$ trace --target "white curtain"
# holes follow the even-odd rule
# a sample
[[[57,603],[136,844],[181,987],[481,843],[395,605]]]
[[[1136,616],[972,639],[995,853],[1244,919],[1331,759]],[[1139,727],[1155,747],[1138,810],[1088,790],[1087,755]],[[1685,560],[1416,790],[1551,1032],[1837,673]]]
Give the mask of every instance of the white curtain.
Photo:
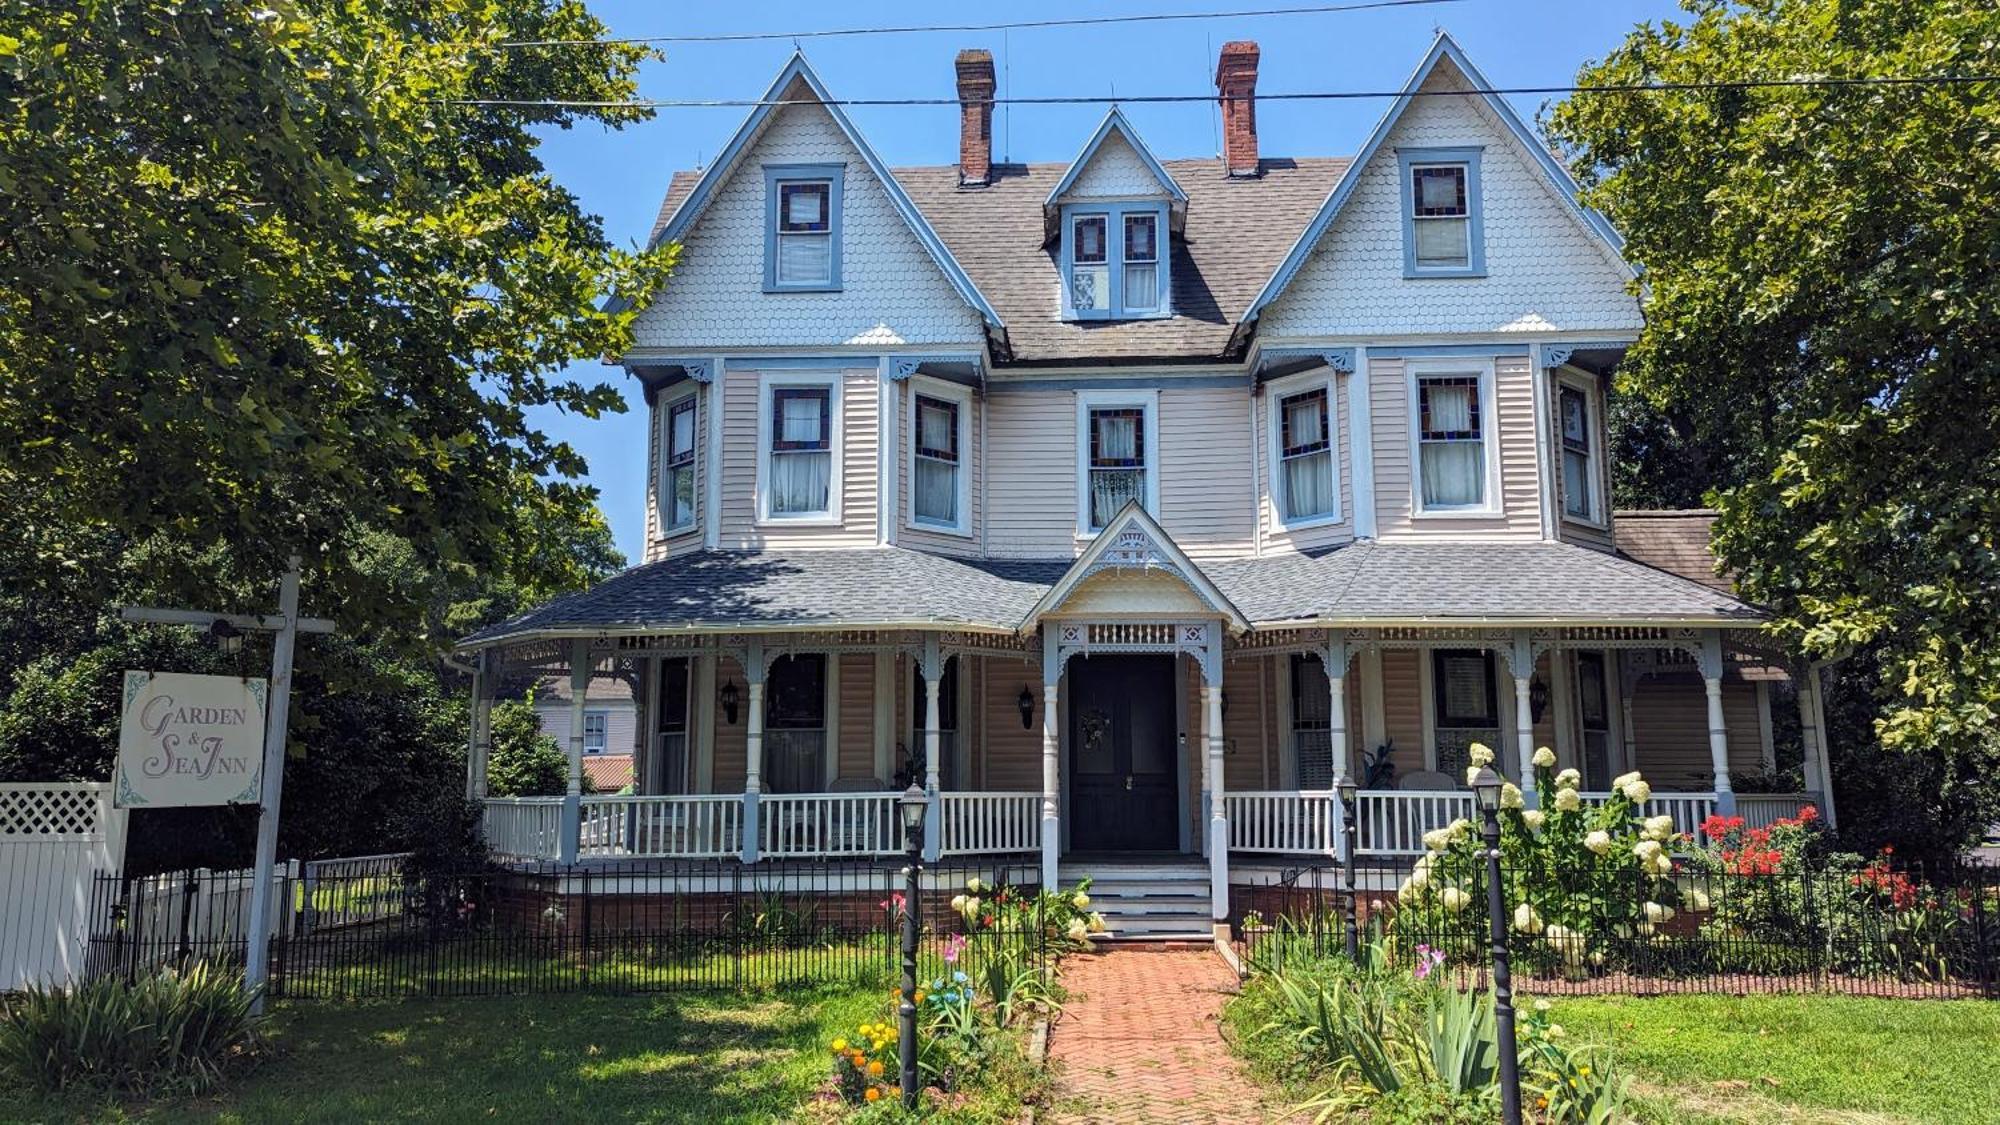
[[[1461,218],[1428,218],[1414,220],[1417,262],[1428,265],[1464,265],[1468,259],[1468,220]]]
[[[1129,310],[1148,311],[1158,307],[1159,288],[1157,264],[1129,264],[1124,267],[1123,292],[1124,307]]]
[[[1317,453],[1295,456],[1284,460],[1285,497],[1287,505],[1287,519],[1304,519],[1328,513],[1333,509],[1331,452],[1323,450]]]
[[[957,464],[919,455],[915,462],[914,490],[915,514],[920,519],[947,524],[957,524]]]
[[[797,514],[827,511],[830,477],[830,453],[823,451],[804,452],[774,453],[770,457],[771,476],[770,503],[772,512],[778,514]]]
[[[816,397],[783,399],[779,439],[786,442],[820,442],[824,437],[821,428],[823,401]]]
[[[1094,418],[1097,429],[1097,442],[1096,457],[1103,459],[1134,459],[1137,455],[1139,417],[1131,415],[1101,415]]]
[[[831,235],[823,233],[790,233],[779,235],[777,266],[778,281],[791,284],[828,283],[831,279]]]
[[[1143,471],[1134,469],[1115,469],[1111,470],[1091,470],[1091,522],[1093,527],[1102,528],[1128,502],[1142,499],[1144,475]]]
[[[1484,458],[1483,438],[1446,440],[1425,440],[1422,444],[1422,481],[1424,502],[1431,506],[1475,506],[1483,503]],[[1476,385],[1427,384],[1423,389],[1427,416],[1424,420],[1425,433],[1467,433],[1475,431],[1472,415]]]

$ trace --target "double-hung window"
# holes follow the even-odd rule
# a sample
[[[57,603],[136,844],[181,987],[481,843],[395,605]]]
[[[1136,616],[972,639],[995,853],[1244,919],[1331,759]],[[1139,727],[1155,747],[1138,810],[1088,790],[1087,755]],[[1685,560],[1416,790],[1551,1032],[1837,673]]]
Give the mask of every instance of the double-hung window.
[[[1153,511],[1158,493],[1153,464],[1157,439],[1155,420],[1156,398],[1151,395],[1137,399],[1113,395],[1101,397],[1084,393],[1079,395],[1081,480],[1080,517],[1081,530],[1089,535],[1102,530],[1125,505],[1134,501]]]
[[[1581,388],[1565,385],[1560,387],[1558,397],[1561,449],[1563,509],[1566,516],[1588,521],[1600,519],[1597,509],[1597,480],[1590,396]]]
[[[1318,385],[1292,393],[1275,392],[1275,498],[1283,523],[1289,525],[1333,518],[1338,516],[1337,476],[1333,451],[1330,384],[1322,380]]]
[[[1399,149],[1398,153],[1402,177],[1405,276],[1481,276],[1485,273],[1480,188],[1480,149]]]
[[[768,386],[763,436],[765,440],[762,515],[772,520],[835,516],[834,416],[837,403],[834,383],[829,382],[810,383],[777,383]]]
[[[1063,232],[1063,312],[1067,319],[1110,319],[1164,316],[1168,289],[1164,204],[1146,202],[1078,205],[1065,209]]]
[[[766,240],[763,287],[768,291],[827,291],[841,288],[841,223],[842,165],[766,165]]]
[[[696,461],[697,395],[689,394],[669,404],[666,410],[663,458],[664,470],[662,505],[666,530],[670,533],[693,527],[696,517]]]
[[[1491,508],[1489,406],[1486,393],[1491,368],[1480,371],[1418,374],[1415,378],[1415,404],[1417,419],[1420,512],[1479,511]]]
[[[964,533],[968,527],[965,446],[970,402],[968,396],[914,392],[911,420],[910,520],[917,527]]]
[[[583,746],[585,754],[604,754],[608,747],[608,714],[604,712],[587,712],[584,717]]]

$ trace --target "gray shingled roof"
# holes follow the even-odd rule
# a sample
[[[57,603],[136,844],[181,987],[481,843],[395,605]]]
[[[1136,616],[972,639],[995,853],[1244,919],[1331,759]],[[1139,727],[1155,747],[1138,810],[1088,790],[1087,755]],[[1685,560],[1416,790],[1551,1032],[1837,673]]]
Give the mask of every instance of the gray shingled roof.
[[[794,625],[809,628],[941,625],[1018,629],[1041,596],[1063,576],[1071,561],[960,560],[892,547],[853,550],[744,553],[706,550],[642,566],[466,638],[468,648],[532,635]],[[1479,544],[1391,544],[1365,541],[1315,554],[1208,562],[1202,570],[1254,624],[1307,621],[1439,621],[1570,620],[1587,623],[1762,620],[1761,611],[1727,594],[1622,557],[1561,543]]]
[[[994,165],[992,184],[982,188],[959,188],[957,165],[898,168],[891,172],[1005,322],[1014,361],[1063,360],[1209,359],[1224,356],[1238,319],[1278,267],[1350,161],[1346,158],[1264,159],[1256,178],[1229,178],[1220,159],[1163,160],[1162,164],[1189,196],[1184,232],[1172,239],[1171,279],[1174,315],[1165,319],[1080,323],[1060,319],[1057,248],[1044,239],[1044,199],[1070,166],[1066,163]],[[655,237],[694,187],[700,174],[682,171],[673,177],[653,227]]]

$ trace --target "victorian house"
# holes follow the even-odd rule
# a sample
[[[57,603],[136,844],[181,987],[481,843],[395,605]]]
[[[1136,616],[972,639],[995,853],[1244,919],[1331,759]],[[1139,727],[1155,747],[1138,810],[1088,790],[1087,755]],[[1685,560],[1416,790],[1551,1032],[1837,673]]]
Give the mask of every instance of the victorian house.
[[[1579,204],[1572,177],[1442,33],[1352,156],[1270,155],[1258,147],[1256,43],[1225,44],[1215,74],[1224,137],[1221,157],[1164,158],[1113,107],[1063,164],[994,163],[992,58],[967,50],[954,64],[962,127],[956,163],[887,168],[802,55],[792,59],[710,166],[672,178],[652,238],[682,244],[681,264],[618,361],[643,387],[653,426],[628,468],[648,479],[644,564],[465,640],[488,688],[505,677],[564,675],[573,709],[569,797],[489,798],[478,710],[469,782],[496,852],[526,859],[835,859],[897,853],[894,800],[912,780],[933,795],[927,845],[934,855],[1013,857],[1047,880],[1139,860],[1179,875],[1182,928],[1228,918],[1232,872],[1340,853],[1346,821],[1332,786],[1356,780],[1358,849],[1372,855],[1415,855],[1422,832],[1468,813],[1467,746],[1483,740],[1515,779],[1542,745],[1600,794],[1616,774],[1640,769],[1684,831],[1716,809],[1767,821],[1819,796],[1737,792],[1731,779],[1772,773],[1776,727],[1801,728],[1806,789],[1827,789],[1816,693],[1759,644],[1760,613],[1714,577],[1697,517],[1612,511],[1605,416],[1610,374],[1642,324],[1636,279],[1607,220]],[[640,733],[633,794],[579,795],[592,694],[632,697]]]

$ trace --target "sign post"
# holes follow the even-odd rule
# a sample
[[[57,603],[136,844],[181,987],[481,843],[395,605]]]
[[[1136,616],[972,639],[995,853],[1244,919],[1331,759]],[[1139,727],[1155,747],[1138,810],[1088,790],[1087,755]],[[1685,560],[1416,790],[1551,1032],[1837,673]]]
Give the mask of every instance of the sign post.
[[[331,633],[332,623],[322,619],[301,619],[298,615],[300,559],[293,555],[281,580],[279,613],[276,617],[223,614],[187,610],[127,607],[120,612],[123,620],[215,628],[224,624],[235,630],[254,630],[274,633],[272,664],[256,780],[257,799],[260,807],[244,982],[255,1010],[261,1012],[268,975],[277,846],[293,660],[297,636],[301,633]],[[182,801],[186,804],[228,804],[226,800]],[[193,681],[215,677],[184,677]]]

